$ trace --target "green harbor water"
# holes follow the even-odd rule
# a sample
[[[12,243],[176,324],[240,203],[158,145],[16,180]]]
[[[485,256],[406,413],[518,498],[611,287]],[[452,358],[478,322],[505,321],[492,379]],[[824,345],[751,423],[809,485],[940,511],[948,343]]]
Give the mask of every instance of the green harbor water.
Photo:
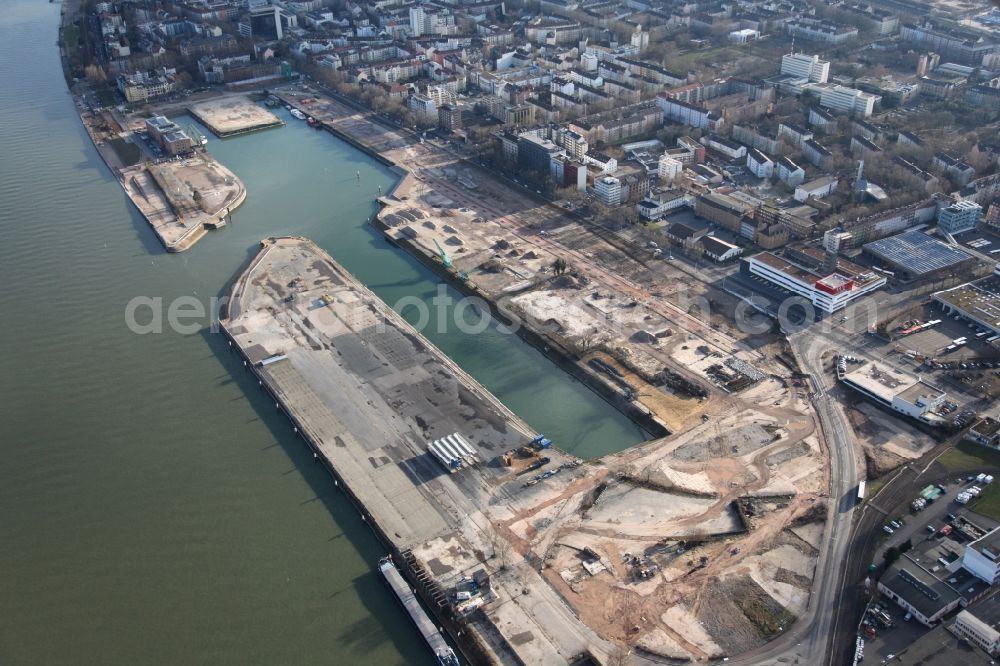
[[[366,225],[378,188],[390,189],[395,176],[361,152],[292,118],[280,129],[224,141],[210,137],[209,150],[244,181],[250,194],[227,229],[211,233],[185,254],[167,255],[98,156],[83,129],[62,76],[56,45],[59,5],[36,0],[0,2],[0,144],[5,148],[0,168],[0,353],[0,664],[430,664],[423,643],[373,567],[382,550],[360,519],[227,348],[221,336],[208,331],[136,335],[125,326],[125,305],[136,295],[170,300],[189,295],[205,302],[223,293],[266,235],[310,236],[390,304],[408,295],[428,300],[437,293],[437,278]],[[568,450],[587,458],[628,447],[645,436],[637,427],[518,338],[491,330],[472,336],[451,328],[425,334],[530,424]]]

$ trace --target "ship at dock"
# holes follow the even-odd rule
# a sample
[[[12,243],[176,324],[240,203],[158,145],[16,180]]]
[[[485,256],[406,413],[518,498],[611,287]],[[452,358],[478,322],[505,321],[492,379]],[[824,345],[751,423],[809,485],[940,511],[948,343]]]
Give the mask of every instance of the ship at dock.
[[[441,666],[460,666],[460,662],[454,652],[430,618],[390,557],[383,557],[379,563],[379,570],[411,618]]]
[[[301,111],[292,107],[289,112],[293,117],[299,120],[306,120],[306,115]]]

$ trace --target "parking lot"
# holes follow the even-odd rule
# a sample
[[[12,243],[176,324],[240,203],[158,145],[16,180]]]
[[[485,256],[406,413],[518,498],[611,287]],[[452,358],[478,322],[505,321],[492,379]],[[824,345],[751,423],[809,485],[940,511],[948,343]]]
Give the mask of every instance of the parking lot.
[[[913,545],[908,554],[917,563],[927,569],[935,569],[938,553],[934,550],[944,537],[941,531],[945,526],[964,520],[967,515],[976,524],[988,529],[997,526],[996,522],[977,514],[971,514],[968,508],[955,502],[956,495],[976,484],[974,476],[966,474],[943,480],[940,485],[946,492],[921,512],[913,512],[908,503],[885,515],[884,525],[890,525],[891,520],[903,525],[899,528],[892,528],[892,535],[886,534],[873,562],[880,566],[872,575],[874,585],[881,572],[884,554],[891,545],[898,548],[908,541]],[[880,605],[892,623],[886,627],[874,614],[869,614],[870,622],[878,628],[875,636],[865,635],[865,660],[869,663],[881,663],[892,655],[897,655],[930,630],[915,620],[906,620],[907,613],[892,601],[883,600]],[[956,531],[952,531],[947,536],[952,539],[964,542],[965,538]],[[867,510],[878,510],[877,499],[867,506]],[[934,532],[928,531],[928,526],[933,527]]]

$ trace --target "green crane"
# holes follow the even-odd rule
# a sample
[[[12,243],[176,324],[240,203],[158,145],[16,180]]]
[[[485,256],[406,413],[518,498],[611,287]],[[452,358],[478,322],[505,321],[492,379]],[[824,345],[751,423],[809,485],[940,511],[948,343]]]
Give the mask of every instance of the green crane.
[[[435,238],[434,242],[439,252],[442,263],[445,268],[452,268],[452,262],[446,252],[441,246]]]

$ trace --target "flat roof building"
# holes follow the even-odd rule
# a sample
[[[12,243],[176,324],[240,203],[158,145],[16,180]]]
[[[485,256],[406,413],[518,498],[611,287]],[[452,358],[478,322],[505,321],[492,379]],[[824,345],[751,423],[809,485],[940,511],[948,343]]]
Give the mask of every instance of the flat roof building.
[[[933,626],[945,615],[958,607],[962,597],[958,592],[904,555],[901,559],[891,564],[878,582],[878,589],[902,608],[911,613],[916,620],[927,626]]]
[[[873,113],[875,104],[878,100],[878,96],[855,89],[838,85],[820,87],[820,106],[837,111],[856,114],[867,117]]]
[[[967,545],[962,560],[962,566],[977,577],[990,585],[995,584],[1000,576],[1000,528],[997,528],[975,541]]]
[[[972,643],[991,656],[996,655],[1000,646],[1000,632],[968,611],[964,610],[957,615],[956,620],[951,630],[954,634]]]
[[[163,116],[154,116],[146,120],[145,125],[150,137],[169,155],[177,155],[189,151],[194,144],[191,138],[176,124]]]
[[[818,55],[811,55],[790,53],[782,56],[780,72],[802,78],[814,83],[824,83],[828,81],[830,62],[821,60]]]
[[[887,266],[894,272],[897,279],[906,280],[921,278],[945,271],[954,271],[962,266],[974,264],[976,259],[967,253],[939,241],[918,230],[910,230],[893,236],[868,243],[863,246],[865,253]]]
[[[981,218],[982,207],[973,201],[963,200],[954,203],[941,210],[938,215],[938,226],[939,230],[949,234],[958,234],[975,229]]]
[[[919,376],[913,375],[897,368],[893,368],[873,362],[869,362],[843,376],[841,382],[883,406],[910,417],[928,423],[938,423],[939,419],[927,416],[928,412],[935,410],[945,401],[947,394],[938,388],[922,381]]]
[[[743,260],[747,272],[762,278],[785,290],[802,297],[810,302],[815,309],[825,314],[830,314],[844,308],[850,303],[875,291],[886,284],[886,278],[843,260],[838,261],[837,271],[827,274],[817,273],[787,259],[768,252],[763,252]]]
[[[1000,281],[994,276],[981,281],[963,284],[949,289],[936,292],[932,295],[932,299],[940,304],[947,314],[960,316],[969,321],[996,334],[1000,334]]]

